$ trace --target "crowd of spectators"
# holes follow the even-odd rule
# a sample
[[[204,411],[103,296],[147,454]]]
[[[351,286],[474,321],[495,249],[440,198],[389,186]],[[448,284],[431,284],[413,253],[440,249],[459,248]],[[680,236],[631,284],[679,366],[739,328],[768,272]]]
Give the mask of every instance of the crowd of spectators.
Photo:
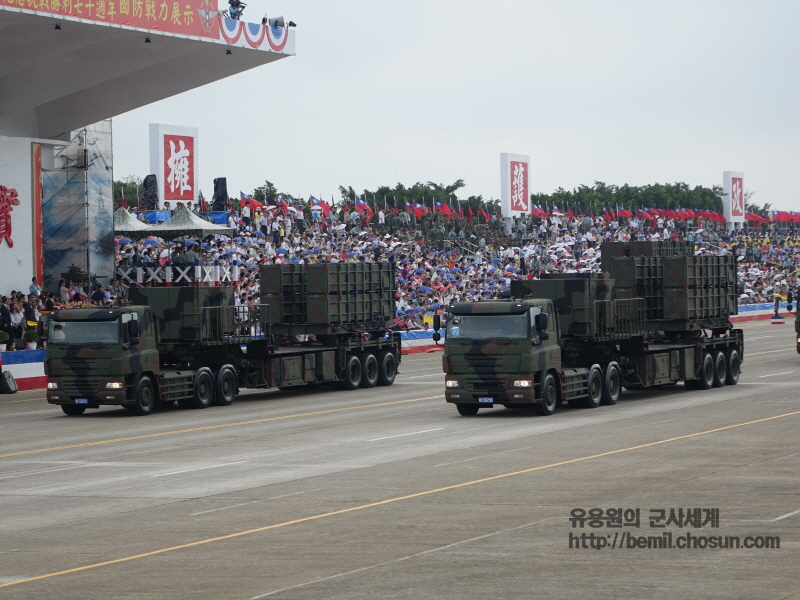
[[[605,216],[552,214],[546,218],[530,217],[515,218],[509,223],[498,217],[465,219],[405,211],[324,211],[319,207],[260,210],[247,208],[229,214],[228,225],[236,229],[235,236],[211,235],[196,239],[184,237],[169,241],[152,236],[139,241],[117,238],[115,263],[120,267],[201,264],[239,265],[236,305],[259,305],[258,266],[268,264],[303,264],[319,262],[393,262],[396,266],[397,326],[413,329],[423,328],[434,310],[454,302],[495,298],[515,277],[532,279],[549,272],[591,272],[600,270],[600,247],[603,241],[659,240],[692,241],[696,254],[736,255],[738,269],[739,304],[767,303],[796,291],[800,269],[800,236],[792,229],[762,228],[727,231],[723,224],[700,219],[696,222],[661,217],[608,220]],[[86,282],[60,280],[57,292],[44,293],[35,280],[27,293],[15,291],[0,304],[0,329],[17,339],[44,314],[57,307],[79,304],[103,305],[126,300],[130,281],[115,280],[88,290]]]

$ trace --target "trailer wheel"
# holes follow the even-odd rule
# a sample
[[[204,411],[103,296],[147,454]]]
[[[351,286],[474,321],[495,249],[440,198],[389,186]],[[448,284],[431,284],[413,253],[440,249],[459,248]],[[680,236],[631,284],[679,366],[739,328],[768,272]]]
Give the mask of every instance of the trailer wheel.
[[[238,390],[236,373],[234,369],[231,365],[224,365],[216,372],[215,381],[216,393],[214,399],[214,404],[224,406],[229,406],[234,400]]]
[[[368,388],[372,388],[376,386],[378,382],[380,370],[379,364],[374,354],[370,353],[365,353],[360,356],[362,367],[362,376],[361,387]]]
[[[155,410],[156,402],[156,396],[152,380],[147,375],[143,375],[137,382],[133,392],[133,396],[134,404],[128,407],[133,414],[140,416],[145,416],[150,414]]]
[[[720,350],[714,355],[714,387],[724,387],[726,383],[727,373],[727,362],[725,354]]]
[[[394,383],[397,373],[397,361],[394,355],[391,351],[384,351],[378,354],[379,374],[378,381],[378,385],[383,386],[389,386]]]
[[[608,405],[612,405],[616,404],[620,397],[621,393],[621,375],[619,367],[616,362],[612,362],[607,365],[605,373],[604,386],[604,393],[602,403]]]
[[[741,360],[738,350],[732,349],[727,352],[727,364],[726,383],[729,385],[736,385],[739,380],[741,372]]]
[[[597,408],[602,402],[604,395],[604,378],[602,370],[599,365],[595,364],[590,369],[587,380],[587,389],[588,395],[576,400],[576,405],[585,408]]]
[[[87,407],[75,405],[61,405],[61,408],[65,415],[72,416],[78,416],[82,415],[85,411]]]
[[[214,398],[214,383],[212,374],[210,368],[204,367],[197,371],[195,375],[193,389],[193,396],[189,405],[191,408],[198,409],[206,408],[210,406]]]
[[[700,374],[700,377],[697,384],[698,389],[706,390],[710,389],[714,386],[715,374],[715,362],[710,353],[706,352],[703,356]]]
[[[458,413],[463,416],[476,416],[479,410],[479,405],[475,404],[457,403],[456,406]]]
[[[362,377],[362,366],[358,356],[354,355],[348,355],[345,366],[344,378],[341,383],[343,388],[349,390],[354,390],[360,388]]]
[[[542,386],[542,395],[541,402],[536,403],[532,406],[537,415],[542,416],[548,416],[554,413],[558,406],[559,400],[559,394],[555,379],[550,372],[545,377]]]

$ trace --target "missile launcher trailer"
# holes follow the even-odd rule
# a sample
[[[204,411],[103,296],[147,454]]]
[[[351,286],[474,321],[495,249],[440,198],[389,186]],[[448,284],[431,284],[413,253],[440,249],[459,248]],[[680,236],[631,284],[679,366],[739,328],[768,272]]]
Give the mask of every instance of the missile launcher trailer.
[[[547,273],[538,280],[516,280],[511,283],[509,299],[457,304],[449,307],[443,361],[446,378],[446,401],[455,404],[462,415],[474,415],[481,408],[501,404],[508,407],[532,407],[538,414],[549,415],[565,401],[571,405],[592,408],[618,402],[622,388],[632,389],[671,385],[683,380],[690,390],[737,384],[743,355],[743,332],[732,327],[729,317],[737,312],[735,258],[730,256],[695,256],[691,244],[667,242],[604,243],[602,247],[602,273]]]
[[[159,406],[178,402],[182,407],[193,408],[231,404],[240,388],[287,388],[310,384],[335,383],[346,389],[393,384],[401,358],[400,334],[386,332],[386,322],[394,316],[395,306],[393,265],[322,264],[318,265],[270,265],[261,268],[262,303],[256,306],[236,305],[235,287],[147,287],[130,289],[130,305],[112,308],[97,307],[56,310],[48,324],[45,369],[48,379],[47,402],[60,405],[67,415],[77,415],[101,405],[122,405],[137,414],[149,414]]]

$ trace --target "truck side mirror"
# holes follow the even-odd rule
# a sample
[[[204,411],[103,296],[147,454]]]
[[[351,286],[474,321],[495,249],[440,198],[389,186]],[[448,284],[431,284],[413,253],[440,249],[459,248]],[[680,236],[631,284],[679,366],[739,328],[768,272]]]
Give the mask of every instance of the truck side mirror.
[[[441,318],[439,314],[437,313],[438,314],[434,314],[433,321],[433,326],[434,330],[438,331],[441,327]],[[435,341],[439,341],[437,340],[435,339]]]
[[[537,330],[541,332],[546,331],[549,327],[549,315],[546,313],[541,313],[536,316],[536,322]]]
[[[435,331],[432,335],[432,339],[433,341],[438,343],[441,339],[441,334],[437,331]]]
[[[542,342],[549,340],[549,332],[545,331],[541,331],[543,332],[540,332],[539,337]]]
[[[130,340],[131,345],[138,345],[140,340],[139,339],[139,324],[137,320],[133,320],[128,322],[128,332]]]

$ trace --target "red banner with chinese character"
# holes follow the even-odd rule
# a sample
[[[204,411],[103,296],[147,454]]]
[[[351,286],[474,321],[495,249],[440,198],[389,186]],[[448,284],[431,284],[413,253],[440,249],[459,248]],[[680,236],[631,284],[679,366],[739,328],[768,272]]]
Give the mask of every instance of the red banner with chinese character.
[[[167,134],[163,135],[164,152],[164,201],[182,201],[193,202],[195,198],[194,185],[195,157],[195,143],[194,137]]]
[[[55,15],[84,19],[103,23],[198,37],[218,38],[217,7],[217,0],[183,0],[179,2],[174,0],[0,0],[0,5]]]
[[[516,211],[529,212],[528,175],[528,164],[524,162],[510,161],[509,165],[510,173],[511,210]]]
[[[740,217],[744,216],[744,201],[743,182],[743,178],[739,177],[731,177],[731,217]]]

